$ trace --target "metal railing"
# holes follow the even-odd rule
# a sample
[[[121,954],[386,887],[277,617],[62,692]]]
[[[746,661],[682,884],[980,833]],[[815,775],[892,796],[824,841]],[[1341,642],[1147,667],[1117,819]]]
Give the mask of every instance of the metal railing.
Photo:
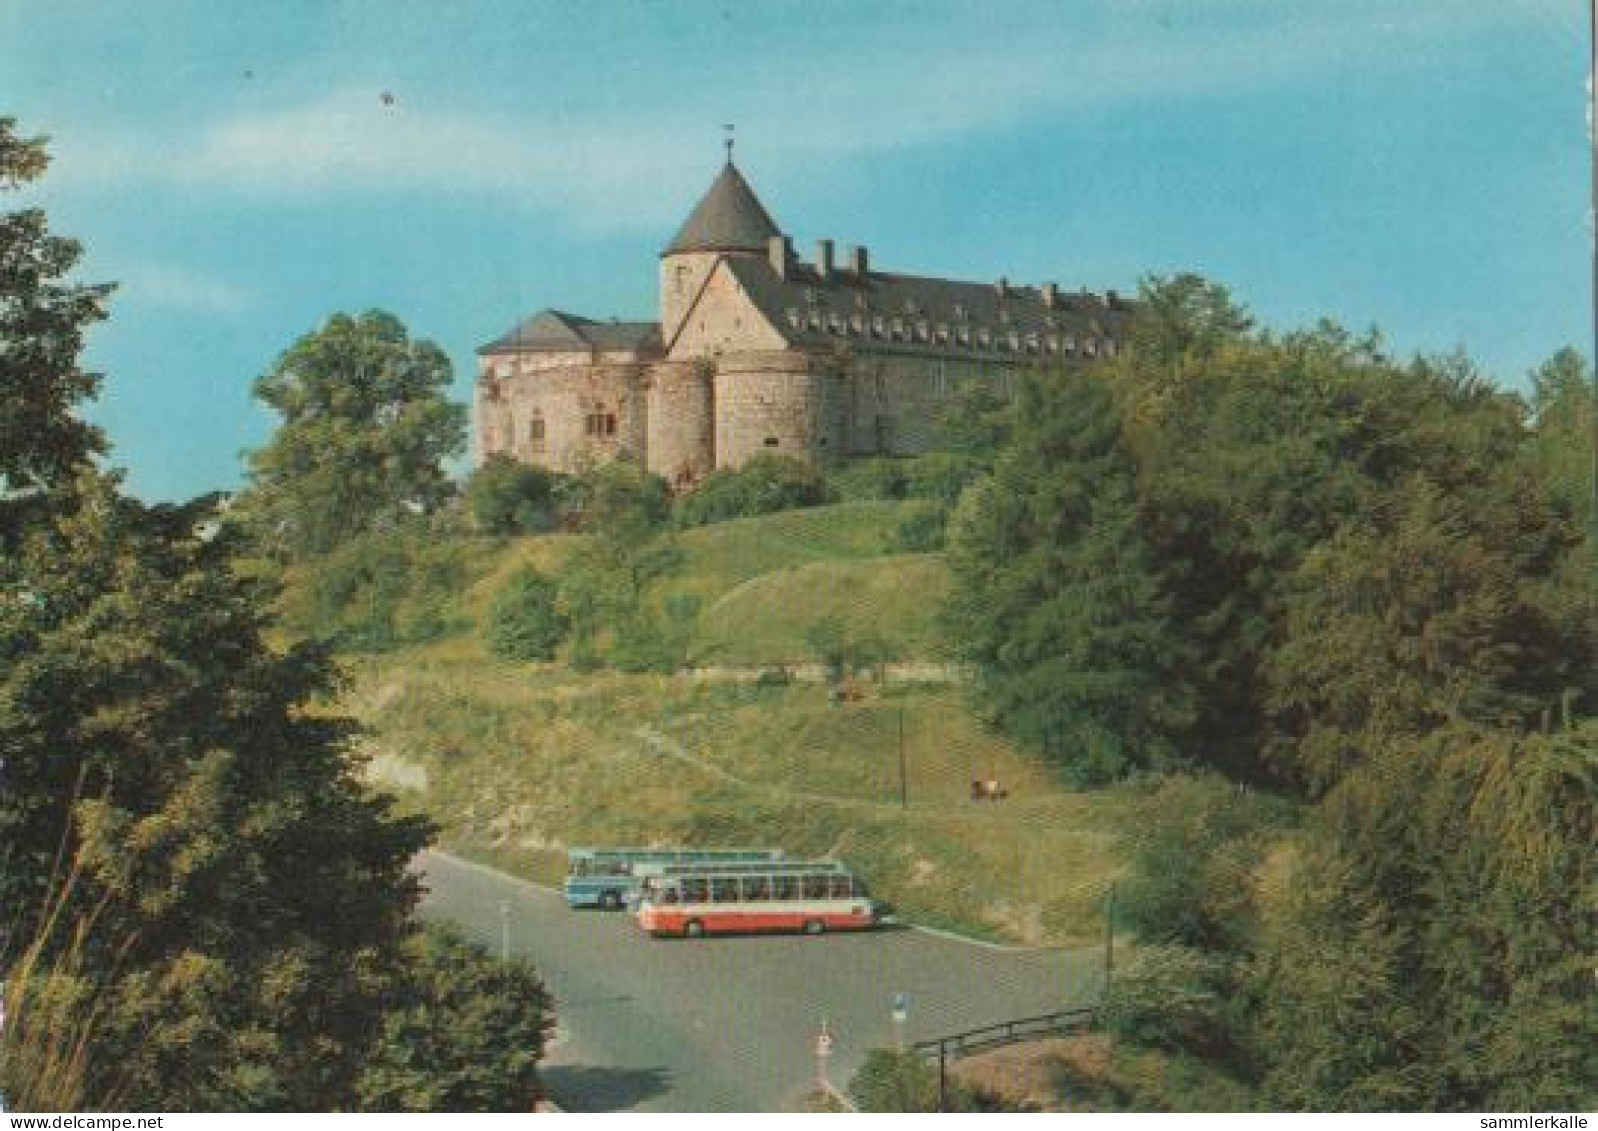
[[[1097,1010],[1091,1005],[1026,1018],[1016,1019],[916,1043],[912,1047],[918,1053],[928,1057],[936,1057],[938,1064],[938,1111],[947,1111],[947,1072],[950,1061],[978,1052],[1055,1034],[1085,1030],[1092,1026]]]

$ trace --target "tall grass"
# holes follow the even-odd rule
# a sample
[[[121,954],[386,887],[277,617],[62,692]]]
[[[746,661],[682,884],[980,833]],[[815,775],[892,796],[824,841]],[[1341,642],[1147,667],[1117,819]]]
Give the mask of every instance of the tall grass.
[[[81,859],[75,855],[50,888],[31,925],[26,914],[9,926],[17,929],[6,937],[25,939],[16,954],[0,953],[0,998],[5,1017],[0,1029],[0,1090],[11,1110],[70,1112],[90,1110],[113,1110],[122,1106],[127,1089],[118,1072],[92,1062],[94,1044],[105,1022],[111,996],[104,987],[134,941],[130,934],[111,947],[103,947],[105,899],[85,911],[78,908],[81,879]],[[94,968],[90,955],[105,954],[111,974]]]

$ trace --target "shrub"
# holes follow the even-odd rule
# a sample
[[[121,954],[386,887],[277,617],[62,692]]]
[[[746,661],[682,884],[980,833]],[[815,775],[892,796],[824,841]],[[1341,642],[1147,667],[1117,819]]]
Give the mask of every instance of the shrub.
[[[355,1085],[361,1110],[441,1112],[454,1111],[499,1112],[529,1111],[541,1092],[537,1070],[554,1022],[552,1002],[534,969],[524,961],[501,962],[447,928],[429,927],[415,944],[407,983],[385,1017],[378,1040]]]
[[[892,549],[903,552],[933,552],[943,549],[945,543],[949,511],[946,505],[925,502],[916,504],[899,523],[891,538]]]
[[[496,453],[488,458],[468,479],[465,489],[466,503],[475,529],[480,533],[505,535],[544,532],[555,528],[558,521],[556,490],[559,477],[544,469],[525,465],[501,453]]]
[[[678,526],[687,527],[817,505],[827,501],[829,494],[826,479],[815,466],[792,457],[773,454],[762,454],[753,458],[740,469],[714,471],[695,490],[679,499],[675,509]]]
[[[494,596],[484,634],[486,644],[493,653],[505,659],[516,661],[539,661],[553,659],[557,647],[565,638],[569,629],[569,619],[559,606],[557,585],[531,567],[524,567],[512,576]]]
[[[1125,921],[1145,943],[1180,945],[1218,951],[1246,950],[1256,926],[1253,877],[1264,842],[1275,821],[1275,806],[1264,798],[1216,778],[1175,776],[1164,779],[1144,803],[1127,839],[1132,874],[1122,887],[1119,908]]]
[[[287,619],[297,629],[334,640],[340,647],[374,652],[435,639],[465,630],[470,623],[456,605],[466,579],[458,543],[433,539],[425,527],[417,526],[373,532],[350,539],[325,556],[306,562],[286,597]]]
[[[1221,1053],[1231,1045],[1225,1003],[1229,982],[1227,959],[1181,946],[1140,946],[1124,971],[1118,972],[1107,990],[1100,1014],[1100,1025],[1118,1037],[1141,1045],[1169,1050],[1184,1050],[1202,1055]]]

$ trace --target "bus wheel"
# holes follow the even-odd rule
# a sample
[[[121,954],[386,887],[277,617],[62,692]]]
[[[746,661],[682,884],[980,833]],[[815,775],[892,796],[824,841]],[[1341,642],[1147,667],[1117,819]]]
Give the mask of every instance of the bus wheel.
[[[615,891],[605,891],[600,898],[600,906],[606,910],[615,910],[621,907],[622,902],[620,894]]]
[[[824,921],[813,919],[805,921],[803,925],[803,932],[808,935],[819,935],[825,932],[826,927]]]
[[[705,933],[703,923],[695,918],[687,921],[684,927],[684,935],[688,938],[701,938]]]

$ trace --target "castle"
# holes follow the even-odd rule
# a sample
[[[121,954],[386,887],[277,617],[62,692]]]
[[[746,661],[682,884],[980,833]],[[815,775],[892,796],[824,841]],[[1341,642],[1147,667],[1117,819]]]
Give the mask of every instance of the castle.
[[[659,322],[597,321],[554,310],[540,311],[478,351],[476,455],[479,462],[496,453],[566,473],[622,455],[682,488],[717,468],[737,468],[755,454],[774,452],[823,461],[870,455],[907,455],[926,450],[935,439],[941,407],[959,383],[975,378],[993,382],[1002,395],[1016,371],[1026,367],[1065,368],[1118,350],[1131,307],[1115,293],[1066,292],[1051,282],[1035,287],[950,280],[877,271],[860,245],[838,261],[832,240],[819,240],[814,262],[802,262],[736,166],[728,160],[661,257]]]

